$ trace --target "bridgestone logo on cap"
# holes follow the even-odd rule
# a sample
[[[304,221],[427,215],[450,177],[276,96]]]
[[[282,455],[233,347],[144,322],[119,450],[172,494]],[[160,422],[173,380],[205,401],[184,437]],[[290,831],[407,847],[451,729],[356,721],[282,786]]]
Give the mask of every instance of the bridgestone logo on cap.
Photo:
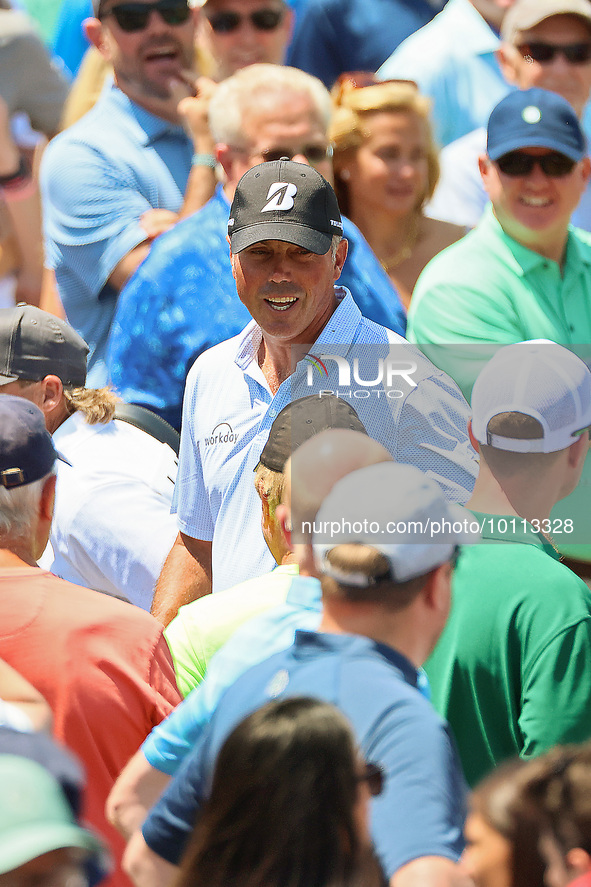
[[[294,208],[294,198],[297,193],[297,188],[295,184],[278,182],[270,185],[267,196],[268,203],[263,208],[260,212],[275,211],[286,211]]]

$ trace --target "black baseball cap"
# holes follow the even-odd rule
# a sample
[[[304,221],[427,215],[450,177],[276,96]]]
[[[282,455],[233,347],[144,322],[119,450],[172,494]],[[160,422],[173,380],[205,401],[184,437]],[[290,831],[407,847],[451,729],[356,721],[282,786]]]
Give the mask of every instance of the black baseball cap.
[[[295,244],[317,255],[323,255],[329,250],[333,235],[342,235],[343,227],[336,195],[330,183],[317,171],[308,165],[283,158],[279,160],[257,165],[246,172],[238,182],[231,208],[228,226],[232,252],[237,253],[254,244],[266,240],[277,240]]]
[[[39,381],[49,374],[57,375],[65,386],[84,387],[86,380],[86,364],[89,347],[79,334],[65,321],[36,307],[20,302],[14,308],[0,309],[0,386],[19,379]]]
[[[288,459],[298,447],[320,432],[329,429],[348,429],[368,434],[353,407],[344,400],[334,395],[325,395],[315,394],[292,401],[282,409],[272,424],[267,442],[261,454],[259,463],[272,471],[283,472]]]
[[[0,395],[0,486],[10,489],[26,485],[42,478],[49,474],[58,458],[69,465],[72,464],[55,449],[51,435],[46,428],[43,414],[38,407],[26,399],[9,395]]]

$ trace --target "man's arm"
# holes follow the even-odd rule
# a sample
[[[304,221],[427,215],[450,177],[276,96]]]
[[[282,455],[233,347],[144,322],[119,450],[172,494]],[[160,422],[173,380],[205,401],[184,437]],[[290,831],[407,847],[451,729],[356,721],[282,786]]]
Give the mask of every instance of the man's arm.
[[[178,873],[178,867],[169,863],[149,848],[143,837],[142,832],[138,829],[131,838],[124,853],[122,867],[137,887],[167,887],[174,879]]]
[[[140,748],[133,756],[122,770],[107,799],[105,814],[110,823],[127,839],[140,827],[148,812],[169,782],[171,777],[152,766],[148,761]]]
[[[212,585],[212,542],[201,540],[179,533],[165,562],[155,590],[151,612],[166,627],[178,611],[179,607],[210,593]]]
[[[418,858],[405,865],[392,876],[389,882],[390,887],[469,887],[473,883],[466,875],[462,874],[457,864],[451,860],[443,857],[432,856]]]

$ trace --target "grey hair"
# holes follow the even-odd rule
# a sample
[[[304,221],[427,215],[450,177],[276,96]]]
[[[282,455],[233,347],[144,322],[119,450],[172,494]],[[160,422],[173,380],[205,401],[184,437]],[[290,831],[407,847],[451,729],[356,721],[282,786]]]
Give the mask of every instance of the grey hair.
[[[313,76],[293,67],[262,63],[250,65],[239,70],[233,75],[222,82],[216,90],[209,106],[209,126],[215,143],[240,147],[244,144],[243,121],[245,113],[251,108],[271,107],[276,103],[278,95],[287,90],[309,95],[326,130],[330,121],[332,110],[330,95],[320,80]]]
[[[342,235],[333,235],[332,237],[330,251],[331,249],[331,255],[333,263],[335,262],[337,254],[339,244],[343,239]]]
[[[48,478],[56,474],[54,469],[49,474],[38,480],[25,485],[10,489],[0,486],[0,541],[3,545],[6,540],[20,540],[28,538],[32,527],[35,525],[43,488]]]

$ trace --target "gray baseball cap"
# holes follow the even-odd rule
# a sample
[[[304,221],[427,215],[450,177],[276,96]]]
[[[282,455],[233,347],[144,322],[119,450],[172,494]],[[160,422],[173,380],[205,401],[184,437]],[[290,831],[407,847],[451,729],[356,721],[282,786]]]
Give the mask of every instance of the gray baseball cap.
[[[39,381],[49,374],[57,375],[65,386],[84,387],[86,380],[86,364],[89,347],[79,334],[65,321],[36,307],[20,302],[15,308],[0,309],[0,386],[19,379]]]
[[[576,15],[584,19],[591,29],[591,2],[587,0],[516,0],[512,7],[510,7],[503,19],[501,27],[501,38],[508,43],[514,43],[518,33],[533,27],[549,17],[565,14]]]

